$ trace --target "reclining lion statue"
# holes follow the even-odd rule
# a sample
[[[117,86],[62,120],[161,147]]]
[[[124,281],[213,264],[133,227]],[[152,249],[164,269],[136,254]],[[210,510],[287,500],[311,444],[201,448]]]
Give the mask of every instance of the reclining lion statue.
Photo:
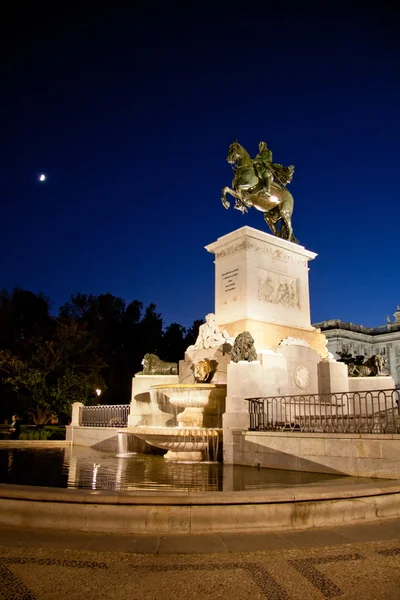
[[[383,375],[383,369],[386,363],[386,361],[382,356],[378,355],[374,355],[367,360],[367,361],[360,365],[352,363],[348,363],[348,373],[349,377],[374,377],[378,376]]]
[[[143,370],[140,374],[145,375],[178,375],[178,367],[177,363],[170,362],[166,362],[162,360],[157,356],[155,354],[147,353],[142,360]]]

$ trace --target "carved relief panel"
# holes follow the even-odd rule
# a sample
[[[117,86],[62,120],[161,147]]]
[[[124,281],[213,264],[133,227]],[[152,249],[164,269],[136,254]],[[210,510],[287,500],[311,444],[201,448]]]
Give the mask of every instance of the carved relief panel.
[[[297,280],[294,278],[273,272],[269,272],[266,275],[258,276],[258,299],[262,301],[278,304],[292,308],[299,308],[300,305]]]

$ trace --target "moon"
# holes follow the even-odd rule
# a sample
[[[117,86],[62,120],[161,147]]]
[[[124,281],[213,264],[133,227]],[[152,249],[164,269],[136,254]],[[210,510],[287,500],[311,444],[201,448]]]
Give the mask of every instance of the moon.
[[[40,180],[38,181],[44,182],[46,179],[46,175],[42,173],[43,174],[40,174],[38,178]]]

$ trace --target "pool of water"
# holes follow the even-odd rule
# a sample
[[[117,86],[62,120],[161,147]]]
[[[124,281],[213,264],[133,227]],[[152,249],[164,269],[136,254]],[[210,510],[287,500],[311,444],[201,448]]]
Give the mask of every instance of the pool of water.
[[[110,452],[101,452],[89,448],[73,447],[58,449],[0,449],[0,483],[53,487],[125,491],[146,490],[154,492],[161,491],[232,491],[259,490],[271,488],[299,486],[336,481],[356,484],[374,480],[325,474],[316,474],[225,465],[218,463],[176,463],[168,462],[161,456],[135,454],[119,457]]]

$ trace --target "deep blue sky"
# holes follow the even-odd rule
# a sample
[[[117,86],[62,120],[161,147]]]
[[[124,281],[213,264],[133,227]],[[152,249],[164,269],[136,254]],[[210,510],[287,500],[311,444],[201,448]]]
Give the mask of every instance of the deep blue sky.
[[[63,9],[19,8],[11,20],[2,22],[2,113],[0,193],[2,207],[0,229],[0,287],[11,289],[15,285],[50,296],[56,310],[75,292],[107,293],[156,304],[167,324],[174,321],[187,325],[214,309],[214,259],[203,247],[244,224],[267,231],[262,214],[252,210],[245,216],[220,204],[221,187],[231,184],[232,172],[226,160],[228,146],[236,137],[253,156],[261,139],[267,141],[276,162],[296,165],[291,190],[295,198],[294,233],[305,247],[319,254],[310,265],[312,321],[335,318],[371,325],[383,324],[400,302],[399,247],[400,196],[399,192],[400,96],[399,14],[384,3],[376,5],[333,2],[282,4],[282,8],[258,8],[250,3],[200,3],[173,2],[123,9],[113,3],[107,13],[74,7]],[[36,180],[41,171],[49,177],[44,185]]]

